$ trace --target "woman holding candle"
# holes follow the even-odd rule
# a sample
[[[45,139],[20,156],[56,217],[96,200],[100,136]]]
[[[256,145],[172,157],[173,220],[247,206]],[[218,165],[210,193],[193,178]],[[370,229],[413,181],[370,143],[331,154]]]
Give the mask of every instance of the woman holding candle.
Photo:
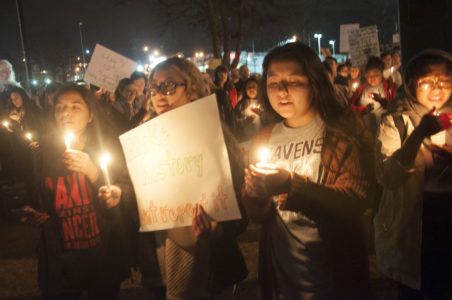
[[[40,156],[39,197],[33,208],[25,207],[26,217],[22,220],[42,227],[42,237],[39,248],[39,264],[38,268],[39,282],[43,299],[78,299],[83,291],[87,291],[89,295],[95,299],[118,299],[120,282],[128,276],[128,270],[125,259],[128,234],[127,211],[133,207],[131,183],[126,175],[121,174],[123,157],[118,144],[104,134],[101,139],[100,117],[97,113],[95,96],[85,88],[74,84],[61,89],[55,94],[54,116],[56,131],[42,139]],[[107,190],[99,166],[99,155],[107,149],[115,159],[115,163],[109,168],[111,179],[114,184]],[[65,140],[65,135],[70,133],[74,138]]]
[[[153,291],[158,299],[232,299],[233,285],[244,279],[247,274],[246,267],[235,237],[246,229],[247,219],[237,220],[218,223],[210,219],[201,205],[196,205],[193,212],[192,226],[142,234],[143,249],[148,248],[147,259],[150,263],[142,268],[144,285]],[[171,110],[176,109],[206,95],[206,88],[201,74],[194,64],[185,59],[173,57],[157,65],[153,70],[150,77],[151,101],[158,116]],[[239,180],[234,182],[238,193],[240,189],[241,176],[235,173],[242,174],[240,165],[233,162],[241,159],[231,157],[233,178]],[[152,271],[152,257],[158,261],[158,269]],[[228,153],[239,154],[236,148]],[[233,143],[229,142],[227,147],[232,147]],[[228,143],[230,135],[225,136]],[[166,289],[166,298],[162,293]]]
[[[382,272],[399,283],[399,299],[449,299],[452,294],[452,263],[451,259],[452,247],[451,237],[452,193],[452,56],[444,51],[430,49],[419,54],[410,61],[405,71],[404,80],[404,98],[399,99],[388,107],[388,113],[381,122],[377,142],[379,157],[377,165],[377,177],[384,189],[378,211],[374,217],[375,243],[378,264]]]
[[[238,103],[234,109],[235,119],[235,126],[234,126],[237,138],[240,142],[250,140],[258,130],[262,128],[262,123],[261,116],[263,111],[262,106],[258,97],[258,81],[256,77],[249,77],[245,83],[244,88],[244,98]]]
[[[280,122],[265,128],[254,138],[250,153],[250,164],[245,171],[245,183],[242,190],[244,207],[252,220],[262,223],[259,272],[260,286],[259,294],[261,299],[370,299],[370,294],[367,256],[360,222],[362,213],[369,203],[367,198],[373,187],[372,140],[359,119],[349,110],[339,105],[332,85],[315,51],[301,43],[292,43],[274,49],[267,54],[263,62],[262,93],[265,107],[279,116]],[[259,163],[258,154],[262,146],[271,150],[268,162]]]

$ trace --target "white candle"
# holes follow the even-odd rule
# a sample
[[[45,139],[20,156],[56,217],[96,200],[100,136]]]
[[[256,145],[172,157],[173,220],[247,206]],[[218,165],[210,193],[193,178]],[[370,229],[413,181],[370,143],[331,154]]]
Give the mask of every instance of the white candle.
[[[68,132],[65,136],[65,142],[66,148],[67,150],[71,150],[71,143],[74,138],[74,137],[73,133]]]
[[[100,159],[100,166],[103,172],[104,180],[106,184],[108,189],[110,189],[110,182],[108,174],[108,163],[110,162],[111,158],[109,154],[110,153],[106,153],[102,155]]]
[[[277,166],[274,164],[268,163],[268,159],[269,159],[271,155],[271,151],[268,148],[264,147],[259,150],[258,154],[260,161],[256,164],[256,168],[260,171],[258,172],[269,174],[276,173],[277,171],[275,170]]]

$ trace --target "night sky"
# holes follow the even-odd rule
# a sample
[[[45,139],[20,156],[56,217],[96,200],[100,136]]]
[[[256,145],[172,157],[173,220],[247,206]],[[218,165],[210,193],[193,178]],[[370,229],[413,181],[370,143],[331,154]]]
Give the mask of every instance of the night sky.
[[[78,22],[82,22],[84,45],[92,51],[95,44],[99,43],[133,59],[139,59],[142,46],[146,44],[152,49],[156,47],[167,53],[184,52],[186,56],[192,56],[195,51],[211,52],[210,36],[205,26],[188,24],[187,18],[175,16],[169,17],[155,0],[67,0],[22,0],[25,26],[25,36],[29,61],[44,67],[54,61],[56,57],[67,55],[81,55],[81,50]],[[340,2],[331,0],[269,0],[257,1],[249,0],[252,13],[247,21],[252,29],[245,40],[244,48],[249,51],[253,42],[256,51],[266,51],[282,40],[295,34],[301,35],[304,28],[306,33],[321,32],[324,36],[321,43],[326,46],[330,38],[339,41],[339,24],[358,23],[362,26],[379,24],[381,41],[390,42],[397,25],[397,0],[370,1],[366,0],[344,0]],[[15,2],[14,0],[2,0],[0,12],[0,31],[1,37],[0,58],[5,58],[11,61],[20,75],[21,71],[21,52]],[[316,49],[316,41],[311,37],[312,46]],[[185,16],[190,15],[188,11]]]

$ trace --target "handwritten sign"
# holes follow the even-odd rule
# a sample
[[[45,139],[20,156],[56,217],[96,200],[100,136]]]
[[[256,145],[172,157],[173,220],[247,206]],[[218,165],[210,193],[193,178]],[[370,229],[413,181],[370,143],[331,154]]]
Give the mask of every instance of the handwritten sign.
[[[125,154],[128,169],[135,190],[138,206],[140,222],[140,231],[152,231],[187,226],[191,226],[192,218],[192,210],[196,203],[202,204],[209,216],[216,221],[228,220],[241,218],[233,186],[229,162],[215,96],[214,94],[163,114],[148,122],[120,136],[120,140]]]
[[[137,63],[132,60],[117,53],[99,44],[96,44],[92,57],[84,77],[84,80],[95,85],[106,89],[111,92],[114,92],[119,81],[123,78],[129,77],[135,69]]]
[[[350,52],[349,35],[350,32],[356,30],[360,29],[360,24],[354,23],[356,24],[344,24],[340,25],[340,52],[342,53],[346,53]]]
[[[350,32],[349,36],[350,46],[350,53],[353,66],[357,67],[361,67],[366,63],[369,56],[375,56],[380,57],[380,50],[378,36],[378,30],[376,25],[371,25],[373,26],[363,27],[357,30]]]

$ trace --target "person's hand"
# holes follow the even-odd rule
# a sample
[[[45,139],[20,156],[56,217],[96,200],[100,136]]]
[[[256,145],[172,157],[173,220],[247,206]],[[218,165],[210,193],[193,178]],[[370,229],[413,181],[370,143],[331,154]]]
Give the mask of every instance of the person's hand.
[[[21,217],[20,218],[20,222],[34,226],[39,226],[43,224],[50,218],[48,214],[39,212],[29,206],[25,206],[21,211],[20,213]]]
[[[250,165],[251,172],[254,177],[259,178],[259,181],[263,181],[264,189],[267,193],[267,194],[272,196],[281,194],[288,193],[290,189],[290,185],[292,177],[292,173],[282,168],[278,168],[274,169],[270,172],[267,171],[254,165]]]
[[[211,221],[205,211],[202,205],[196,204],[193,209],[192,230],[194,234],[197,238],[205,238],[214,239],[218,238],[222,235],[223,231],[222,225],[215,221]]]
[[[97,168],[92,161],[90,157],[87,153],[75,150],[66,150],[62,156],[62,161],[66,169],[70,171],[79,172],[87,176],[92,183],[98,179],[99,173]]]
[[[106,208],[112,208],[118,205],[120,201],[122,193],[122,189],[119,187],[115,185],[110,185],[110,189],[106,186],[101,186],[98,191],[98,197],[100,201],[101,204]]]
[[[34,150],[39,149],[40,146],[38,142],[37,141],[33,141],[29,143],[28,146],[31,150]]]
[[[451,125],[451,121],[452,120],[447,117],[445,118],[440,116],[436,116],[432,113],[436,110],[435,109],[434,107],[431,111],[423,116],[420,123],[416,129],[420,131],[423,138],[428,137],[444,130],[450,127]]]
[[[20,115],[16,112],[18,111],[13,110],[15,111],[13,111],[9,114],[9,118],[12,120],[16,121],[16,122],[20,123]]]
[[[252,114],[253,115],[249,115],[245,117],[245,119],[248,123],[252,123],[256,117],[256,115]]]
[[[271,170],[267,170],[257,167],[253,165],[249,165],[249,166],[245,171],[245,189],[247,193],[250,197],[267,197],[287,193],[289,192],[292,174],[286,170],[281,168],[276,168]]]
[[[374,105],[373,103],[369,103],[369,105],[368,103],[364,109],[363,109],[362,113],[365,114],[369,113],[370,112],[374,109]]]
[[[377,102],[384,108],[386,108],[387,104],[387,100],[386,98],[382,98],[382,96],[381,95],[377,93],[373,93],[372,95],[372,99]]]

